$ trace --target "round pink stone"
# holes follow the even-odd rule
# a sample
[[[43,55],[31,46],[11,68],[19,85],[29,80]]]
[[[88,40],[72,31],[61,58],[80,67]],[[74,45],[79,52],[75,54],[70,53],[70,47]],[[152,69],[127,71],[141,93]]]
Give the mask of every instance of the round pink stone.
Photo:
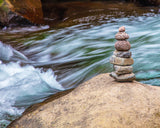
[[[123,41],[118,41],[115,43],[115,47],[117,51],[126,51],[130,50],[131,46],[129,42],[125,40]]]
[[[119,32],[115,35],[115,39],[120,40],[125,40],[129,38],[129,35],[127,33],[123,32]]]
[[[125,32],[125,27],[123,26],[119,28],[119,32]]]

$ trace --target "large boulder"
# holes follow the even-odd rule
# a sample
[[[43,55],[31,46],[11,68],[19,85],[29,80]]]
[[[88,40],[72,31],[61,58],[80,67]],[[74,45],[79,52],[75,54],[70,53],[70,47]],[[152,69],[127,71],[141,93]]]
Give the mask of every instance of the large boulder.
[[[39,0],[22,0],[24,1],[16,0],[1,0],[0,3],[0,25],[3,26],[17,25],[19,26],[23,24],[25,25],[28,24],[39,24],[43,22],[43,15],[41,1]]]
[[[72,90],[69,94],[69,90],[65,92],[60,93],[46,101],[40,104],[37,104],[29,108],[23,115],[23,116],[9,125],[8,128],[160,128],[160,88],[158,87],[142,84],[136,81],[132,82],[128,82],[122,83],[114,81],[108,74],[101,74],[82,84],[74,90]]]

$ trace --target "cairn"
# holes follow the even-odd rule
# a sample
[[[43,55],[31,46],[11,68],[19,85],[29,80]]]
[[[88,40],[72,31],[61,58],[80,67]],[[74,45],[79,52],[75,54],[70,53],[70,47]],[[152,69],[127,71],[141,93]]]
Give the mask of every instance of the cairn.
[[[110,59],[110,63],[113,64],[113,67],[115,71],[113,72],[111,72],[110,76],[114,78],[116,81],[123,82],[133,81],[135,78],[135,74],[133,72],[133,67],[131,66],[134,62],[133,58],[131,58],[131,54],[132,55],[130,51],[129,51],[131,47],[130,43],[126,40],[129,39],[129,35],[125,32],[125,27],[123,26],[119,28],[119,32],[115,35],[115,39],[118,41],[115,43],[115,49],[116,49],[113,54],[111,58]]]

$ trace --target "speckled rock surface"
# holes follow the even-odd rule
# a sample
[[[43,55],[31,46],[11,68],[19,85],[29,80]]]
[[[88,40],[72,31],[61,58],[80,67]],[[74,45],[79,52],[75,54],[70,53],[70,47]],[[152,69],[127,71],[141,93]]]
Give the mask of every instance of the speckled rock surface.
[[[110,63],[113,64],[114,70],[115,71],[110,74],[111,78],[112,77],[117,81],[124,82],[131,81],[135,80],[136,77],[135,76],[133,72],[132,74],[133,70],[133,67],[131,66],[134,62],[133,58],[131,58],[131,54],[132,55],[130,51],[129,51],[131,47],[130,43],[126,40],[130,37],[129,36],[126,32],[125,34],[125,27],[123,26],[119,28],[119,32],[115,35],[115,38],[118,40],[115,44],[115,49],[116,49],[113,54],[113,55],[110,59]]]
[[[110,77],[111,75],[114,79],[115,78],[116,81],[122,82],[126,82],[129,81],[127,82],[132,81],[135,79],[135,74],[133,73],[128,74],[118,75],[114,72],[111,72]]]
[[[110,59],[110,63],[116,65],[125,66],[129,66],[133,64],[134,62],[133,58],[124,58],[116,57],[114,54]]]
[[[119,32],[115,35],[115,39],[120,40],[124,40],[129,39],[129,35],[127,33],[123,32]]]
[[[24,113],[22,117],[12,123],[8,128],[160,128],[160,87],[151,86],[139,83],[135,81],[131,82],[124,82],[126,83],[117,82],[107,74],[101,74],[82,84],[74,90],[69,93],[64,94],[62,93],[58,96],[56,98],[50,99],[47,103],[37,104],[31,107]]]
[[[121,51],[126,51],[130,50],[131,46],[129,42],[125,40],[123,41],[117,41],[115,44],[115,46],[116,50]]]
[[[131,73],[133,72],[133,67],[131,66],[121,66],[115,65],[113,66],[116,74],[119,75]]]
[[[113,53],[113,55],[115,55],[117,57],[126,58],[130,58],[132,54],[130,51],[119,51],[115,50]]]
[[[123,26],[119,28],[119,32],[125,32],[125,27]]]

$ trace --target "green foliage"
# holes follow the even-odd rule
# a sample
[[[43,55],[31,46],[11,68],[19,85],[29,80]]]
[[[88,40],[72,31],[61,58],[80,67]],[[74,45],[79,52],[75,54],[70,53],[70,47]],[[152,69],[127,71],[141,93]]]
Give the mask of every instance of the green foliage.
[[[0,5],[1,7],[4,1],[2,0],[0,0]]]
[[[9,9],[7,4],[6,4],[4,0],[0,0],[0,10],[2,14],[3,12],[8,13]]]

